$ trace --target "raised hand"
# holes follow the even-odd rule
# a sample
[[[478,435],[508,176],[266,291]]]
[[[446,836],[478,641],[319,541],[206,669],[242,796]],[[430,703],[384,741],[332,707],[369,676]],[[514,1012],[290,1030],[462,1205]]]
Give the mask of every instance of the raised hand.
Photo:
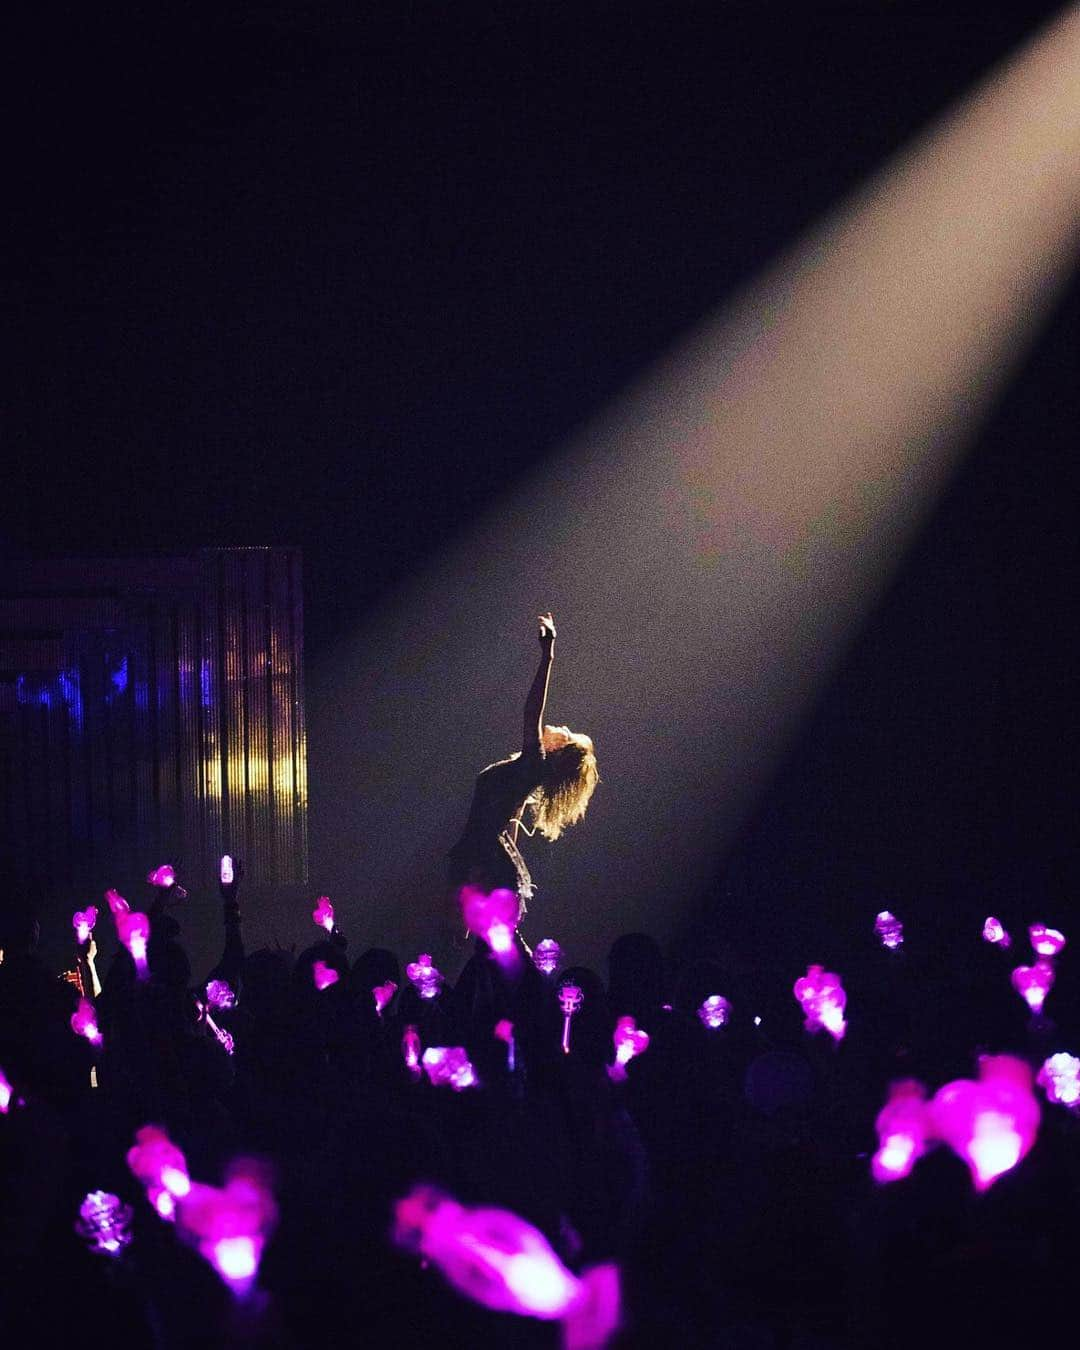
[[[538,616],[540,626],[539,637],[542,646],[547,646],[553,644],[556,634],[555,624],[551,612]]]

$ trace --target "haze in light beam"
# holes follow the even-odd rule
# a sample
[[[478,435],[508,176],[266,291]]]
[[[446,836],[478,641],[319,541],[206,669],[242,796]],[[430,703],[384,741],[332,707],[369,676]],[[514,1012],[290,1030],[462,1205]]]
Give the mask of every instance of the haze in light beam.
[[[370,627],[315,669],[314,796],[318,884],[356,897],[357,928],[403,948],[431,947],[446,852],[463,824],[475,772],[519,746],[521,709],[535,659],[533,616],[551,607],[560,631],[548,718],[594,736],[602,779],[586,820],[555,845],[523,840],[539,888],[523,932],[557,931],[576,959],[595,959],[616,933],[638,926],[670,938],[682,920],[677,894],[694,892],[737,827],[804,708],[884,582],[1069,271],[1080,214],[1080,10],[1075,6],[908,149],[654,371],[620,405],[481,520],[465,522],[458,544],[392,601]],[[441,939],[457,930],[445,909]]]

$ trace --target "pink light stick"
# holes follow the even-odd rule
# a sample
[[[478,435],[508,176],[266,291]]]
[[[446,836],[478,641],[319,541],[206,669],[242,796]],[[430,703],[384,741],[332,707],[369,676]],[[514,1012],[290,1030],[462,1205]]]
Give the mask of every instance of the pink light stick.
[[[731,1006],[728,1000],[719,994],[715,994],[707,997],[697,1011],[698,1016],[704,1026],[711,1030],[717,1029],[727,1024],[730,1018]]]
[[[1053,985],[1055,976],[1053,965],[1048,959],[1043,958],[1037,961],[1034,966],[1019,966],[1013,970],[1011,978],[1014,989],[1021,995],[1033,1013],[1038,1014],[1042,1011],[1046,997]]]
[[[230,1033],[215,1022],[209,1010],[209,1005],[196,1000],[196,1005],[208,1028],[222,1047],[227,1055],[232,1056],[235,1048],[234,1039]]]
[[[561,1045],[565,1054],[570,1054],[570,1030],[572,1017],[579,1011],[583,1003],[584,997],[582,989],[575,985],[567,984],[560,987],[559,996],[561,1007],[564,1014],[564,1020]]]
[[[316,959],[313,965],[313,976],[315,987],[320,992],[337,983],[340,978],[339,972],[320,959]]]
[[[475,1302],[497,1312],[510,1312],[552,1321],[564,1317],[580,1305],[584,1297],[583,1285],[563,1265],[539,1230],[510,1211],[490,1208],[466,1209],[450,1197],[430,1187],[416,1187],[395,1205],[394,1240],[398,1245],[414,1251],[437,1266],[455,1289]]]
[[[216,1010],[235,1008],[237,1002],[236,995],[226,980],[212,980],[207,983],[206,987],[207,1005]]]
[[[1017,1165],[1033,1145],[1039,1127],[1040,1111],[1031,1087],[1032,1075],[1027,1063],[1010,1056],[982,1056],[979,1061],[979,1081],[960,1079],[945,1085],[935,1094],[930,1106],[934,1134],[948,1144],[969,1167],[976,1190],[984,1191],[999,1177]]]
[[[501,1019],[495,1023],[494,1032],[495,1037],[503,1041],[507,1046],[507,1068],[509,1073],[514,1073],[516,1066],[516,1051],[513,1030],[513,1023],[506,1019]]]
[[[564,1313],[562,1350],[602,1350],[609,1345],[622,1320],[620,1270],[617,1264],[605,1263],[583,1271],[580,1277],[584,1297]]]
[[[75,911],[72,921],[76,936],[77,944],[82,945],[87,943],[98,918],[98,910],[92,904],[84,911]]]
[[[377,1014],[380,1018],[383,1012],[393,998],[398,988],[397,983],[392,980],[373,987],[372,992]]]
[[[562,956],[562,950],[559,943],[553,938],[544,938],[536,945],[533,955],[533,960],[536,967],[542,974],[551,975],[556,972]]]
[[[137,978],[144,981],[148,976],[147,945],[150,934],[150,921],[147,915],[140,912],[128,912],[116,913],[116,926],[119,939],[129,952],[135,965]]]
[[[130,907],[127,901],[116,890],[110,889],[105,892],[105,898],[114,917],[114,918],[120,914],[129,912]]]
[[[416,1026],[410,1024],[405,1027],[402,1038],[402,1051],[406,1067],[413,1079],[418,1080],[422,1073],[420,1065],[421,1043]]]
[[[13,1098],[13,1088],[2,1067],[0,1067],[0,1114],[8,1114]]]
[[[926,1152],[932,1128],[932,1123],[923,1085],[912,1079],[891,1085],[887,1102],[877,1117],[875,1125],[879,1139],[879,1147],[872,1160],[871,1168],[874,1179],[882,1184],[908,1176],[919,1158]]]
[[[334,929],[334,908],[327,896],[322,896],[318,898],[316,906],[312,913],[312,918],[315,924],[322,927],[329,933]]]
[[[155,1125],[146,1125],[136,1131],[136,1142],[127,1154],[128,1167],[144,1187],[149,1201],[161,1218],[171,1221],[175,1217],[176,1201],[185,1198],[190,1192],[192,1184],[184,1154],[169,1138],[165,1130]]]
[[[643,1053],[648,1047],[650,1038],[647,1032],[637,1028],[635,1019],[631,1016],[622,1016],[617,1020],[613,1035],[615,1054],[615,1063],[608,1067],[608,1074],[612,1081],[624,1081],[627,1076],[626,1066],[631,1059]]]
[[[406,965],[406,974],[421,998],[427,1000],[436,997],[439,993],[443,978],[439,971],[433,966],[431,955],[427,953],[421,953],[415,962]]]
[[[477,888],[466,886],[461,889],[460,898],[464,922],[468,931],[475,933],[486,942],[497,961],[507,970],[520,965],[521,956],[513,941],[520,912],[520,904],[517,894],[506,888],[498,888],[487,894]]]
[[[1065,936],[1058,930],[1049,928],[1040,923],[1031,925],[1028,931],[1032,948],[1039,957],[1053,957],[1059,954],[1066,944]]]
[[[182,886],[178,885],[174,868],[169,864],[164,864],[150,872],[147,876],[147,883],[161,889],[172,889],[177,898],[182,900],[187,898],[187,892]]]
[[[196,1249],[212,1267],[237,1299],[244,1300],[252,1292],[267,1239],[276,1225],[278,1213],[265,1167],[250,1159],[237,1159],[230,1166],[223,1189],[195,1182],[179,1206],[176,1226],[182,1238]]]
[[[1080,1109],[1080,1059],[1065,1052],[1059,1052],[1048,1057],[1041,1067],[1036,1080],[1038,1085],[1042,1087],[1049,1101],[1065,1106],[1074,1111]]]
[[[804,1012],[806,1030],[815,1033],[823,1028],[837,1041],[842,1040],[846,1032],[844,1009],[846,1005],[846,995],[838,975],[825,971],[821,965],[809,965],[806,975],[795,982],[794,993]]]
[[[93,1004],[85,998],[80,998],[76,1012],[71,1015],[70,1024],[75,1034],[85,1037],[92,1046],[99,1047],[104,1043],[98,1027],[96,1013]]]
[[[459,1046],[452,1047],[429,1047],[423,1052],[422,1064],[432,1086],[450,1086],[455,1092],[479,1086],[479,1080],[464,1048]]]
[[[232,884],[234,880],[234,868],[233,859],[230,855],[226,854],[220,858],[219,875],[221,884],[226,885]]]
[[[1003,950],[1011,946],[1011,938],[999,920],[990,915],[985,921],[982,931],[983,939],[993,945],[999,945]]]
[[[111,1257],[118,1257],[133,1239],[130,1229],[132,1217],[132,1209],[113,1194],[95,1190],[87,1194],[80,1206],[79,1217],[74,1226],[76,1233],[86,1241],[92,1252]]]
[[[903,923],[887,910],[879,913],[876,917],[874,927],[881,944],[889,950],[895,950],[903,944]]]

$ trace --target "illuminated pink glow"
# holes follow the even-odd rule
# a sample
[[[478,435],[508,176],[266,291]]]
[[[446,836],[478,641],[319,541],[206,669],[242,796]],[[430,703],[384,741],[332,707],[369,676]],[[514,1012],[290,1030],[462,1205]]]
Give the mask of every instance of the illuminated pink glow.
[[[146,875],[148,884],[163,888],[169,888],[176,885],[175,871],[171,864],[163,864]]]
[[[441,973],[433,966],[431,955],[427,953],[421,953],[415,962],[406,965],[406,974],[421,998],[427,1000],[438,996],[443,979]]]
[[[620,1271],[617,1264],[608,1263],[584,1270],[579,1278],[584,1296],[569,1308],[564,1316],[562,1350],[602,1350],[609,1345],[622,1320]]]
[[[218,1025],[207,1009],[205,1016],[207,1026],[227,1055],[231,1056],[234,1054],[235,1044],[234,1039],[230,1032]]]
[[[580,1010],[584,1000],[584,995],[582,989],[575,985],[567,984],[560,987],[559,992],[559,998],[564,1017],[561,1045],[565,1054],[570,1054],[570,1033],[572,1017]]]
[[[85,998],[80,998],[77,1009],[71,1016],[70,1024],[75,1034],[85,1037],[93,1046],[98,1047],[102,1045],[103,1039],[99,1030],[94,1005]]]
[[[916,1162],[926,1151],[932,1130],[932,1122],[923,1085],[912,1079],[891,1085],[887,1102],[877,1117],[875,1125],[879,1139],[879,1146],[870,1166],[876,1182],[884,1183],[903,1178],[909,1175]]]
[[[459,899],[466,928],[484,940],[500,964],[508,968],[517,966],[522,960],[513,940],[520,911],[520,902],[515,892],[505,888],[496,889],[489,893],[466,885],[461,890]]]
[[[581,1282],[564,1266],[540,1231],[510,1211],[490,1208],[467,1209],[434,1188],[418,1187],[395,1204],[394,1241],[436,1265],[454,1288],[478,1304],[498,1312],[510,1312],[546,1320],[562,1319],[582,1303],[586,1295]]]
[[[317,901],[316,906],[312,913],[313,922],[324,929],[329,933],[334,929],[334,908],[327,896],[320,896]]]
[[[513,1023],[507,1019],[501,1019],[495,1023],[494,1032],[495,1037],[503,1041],[507,1046],[507,1068],[509,1073],[514,1073],[516,1068],[516,1048],[513,1030]]]
[[[72,921],[77,941],[81,945],[87,943],[99,916],[97,908],[91,905],[84,911],[75,911]]]
[[[1049,1101],[1065,1106],[1073,1110],[1080,1110],[1080,1058],[1064,1052],[1059,1052],[1048,1057],[1041,1067],[1036,1081],[1043,1089]]]
[[[105,898],[114,917],[128,912],[130,907],[126,899],[113,889],[110,889],[105,892]]]
[[[0,1068],[0,1114],[7,1114],[12,1103],[13,1095],[13,1089],[11,1084],[2,1068]]]
[[[322,991],[338,982],[340,978],[339,972],[320,959],[316,959],[313,965],[313,977],[315,986],[318,991]]]
[[[879,913],[876,917],[874,927],[881,944],[887,949],[894,950],[900,947],[903,942],[903,923],[887,910]]]
[[[178,1207],[177,1226],[180,1235],[205,1258],[236,1297],[242,1298],[251,1293],[266,1243],[277,1222],[277,1209],[265,1169],[252,1160],[238,1159],[230,1166],[223,1189],[196,1182]]]
[[[216,1010],[231,1009],[236,1006],[236,996],[230,985],[225,980],[210,980],[206,986],[206,994],[209,1007]]]
[[[1019,966],[1012,971],[1012,985],[1035,1014],[1041,1013],[1047,996],[1053,986],[1055,975],[1052,963],[1047,959],[1040,959],[1032,966]]]
[[[985,921],[982,931],[983,939],[991,944],[1001,946],[1004,950],[1011,946],[1011,938],[999,920],[990,915]]]
[[[794,993],[804,1012],[806,1029],[815,1033],[823,1028],[838,1041],[844,1037],[846,1030],[844,1011],[846,1004],[846,995],[838,975],[824,970],[822,966],[816,964],[808,966],[807,975],[795,981]]]
[[[421,1051],[421,1042],[416,1026],[410,1024],[405,1027],[402,1038],[402,1052],[406,1067],[415,1081],[421,1077],[420,1057]]]
[[[175,1216],[177,1200],[185,1198],[191,1192],[192,1184],[184,1154],[170,1139],[165,1130],[155,1125],[145,1125],[136,1132],[136,1142],[127,1153],[127,1166],[144,1187],[149,1202],[163,1219],[170,1220]]]
[[[929,1108],[933,1122],[933,1133],[949,1145],[968,1165],[976,1190],[985,1191],[997,1178],[1013,1168],[1028,1153],[1036,1138],[1040,1117],[1039,1105],[1032,1091],[1032,1075],[1027,1063],[1010,1056],[982,1056],[979,1061],[979,1081],[961,1079],[945,1085],[934,1096]]]
[[[452,1047],[430,1047],[423,1052],[422,1065],[432,1086],[448,1086],[457,1091],[479,1086],[479,1080],[464,1048],[459,1046]]]
[[[626,1066],[631,1059],[644,1053],[648,1047],[650,1038],[647,1032],[637,1028],[635,1019],[631,1016],[622,1016],[617,1020],[613,1035],[615,1054],[615,1063],[607,1068],[609,1076],[613,1081],[623,1081],[627,1078]]]
[[[1059,954],[1066,944],[1065,936],[1058,930],[1049,928],[1040,923],[1031,925],[1028,931],[1032,948],[1039,957],[1053,957]]]
[[[536,967],[540,972],[546,975],[554,974],[558,967],[562,956],[562,950],[560,944],[553,938],[544,938],[536,945],[533,955],[533,960]]]
[[[87,1194],[80,1206],[79,1217],[74,1226],[76,1233],[86,1241],[92,1251],[111,1257],[119,1256],[130,1243],[132,1238],[130,1227],[133,1211],[115,1195],[101,1191],[95,1191]]]
[[[380,1016],[393,998],[398,988],[397,983],[393,981],[388,981],[383,984],[375,986],[372,990],[377,1014]]]
[[[147,915],[140,912],[128,912],[117,913],[115,917],[118,938],[129,952],[135,965],[138,978],[145,979],[148,973],[147,958],[147,945],[150,935],[150,921]]]
[[[219,873],[220,881],[223,885],[229,885],[233,883],[234,879],[234,866],[232,857],[226,854],[221,857]]]
[[[727,1024],[730,1018],[731,1006],[728,1000],[719,994],[715,994],[707,997],[699,1008],[697,1014],[703,1025],[713,1031]]]

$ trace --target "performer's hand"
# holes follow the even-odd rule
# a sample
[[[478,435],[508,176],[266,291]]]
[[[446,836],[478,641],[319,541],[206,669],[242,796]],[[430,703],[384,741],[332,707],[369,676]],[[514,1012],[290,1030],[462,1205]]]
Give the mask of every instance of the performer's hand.
[[[542,646],[547,647],[552,645],[556,636],[555,624],[551,612],[538,616],[540,625],[539,638]]]

